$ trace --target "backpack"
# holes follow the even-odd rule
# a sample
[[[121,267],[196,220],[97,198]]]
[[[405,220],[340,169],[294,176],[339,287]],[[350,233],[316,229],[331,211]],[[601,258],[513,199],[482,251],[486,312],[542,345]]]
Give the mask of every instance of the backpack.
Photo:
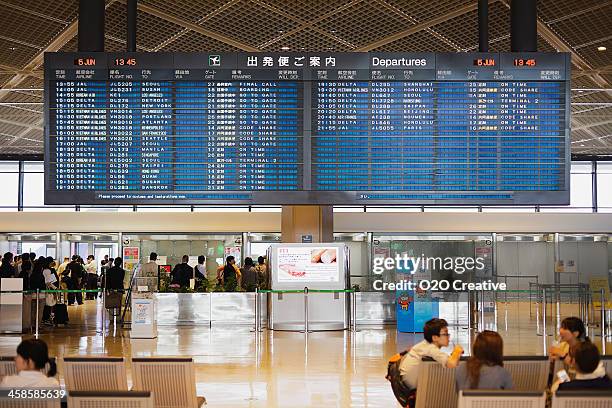
[[[392,390],[396,398],[402,407],[413,407],[416,401],[416,390],[408,388],[401,379],[400,368],[401,361],[405,358],[407,351],[403,351],[402,353],[396,354],[389,360],[386,378],[391,384]]]

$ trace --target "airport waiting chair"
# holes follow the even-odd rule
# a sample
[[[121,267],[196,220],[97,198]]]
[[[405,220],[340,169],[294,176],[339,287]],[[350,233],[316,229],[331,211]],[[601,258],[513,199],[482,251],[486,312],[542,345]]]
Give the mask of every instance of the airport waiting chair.
[[[95,408],[99,407],[126,408],[155,408],[153,394],[148,391],[72,391],[68,393],[68,407],[73,408]]]
[[[417,385],[416,408],[457,408],[457,397],[455,377],[455,369],[449,369],[434,361],[422,361],[419,366]]]
[[[63,371],[66,391],[128,391],[126,364],[124,357],[88,356],[65,356],[63,359]]]
[[[606,369],[607,374],[611,379],[612,377],[612,355],[603,355],[605,356],[601,356],[601,361],[602,359],[604,365]]]
[[[178,358],[146,357],[144,358],[132,358],[132,368],[133,390],[140,391],[152,391],[155,399],[155,407],[160,408],[164,407],[181,408],[196,408],[202,406],[207,401],[202,397],[196,397],[195,367],[192,358]]]
[[[4,376],[9,375],[13,375],[17,374],[14,359],[16,357],[10,356],[0,356],[0,381]],[[55,361],[55,357],[51,357],[51,361]],[[44,373],[46,373],[45,369],[40,370]]]
[[[465,390],[459,392],[458,403],[458,408],[545,408],[546,400],[546,395],[545,391],[527,391],[505,390]]]
[[[544,391],[547,386],[550,369],[550,362],[547,356],[509,356],[504,358],[504,367],[510,374],[513,381],[513,389],[520,391]]]
[[[7,375],[11,375],[16,374],[16,368],[14,358],[14,356],[0,356],[0,380],[2,379],[1,378]]]
[[[60,408],[61,406],[60,399],[14,399],[0,398],[0,408]]]
[[[590,390],[559,390],[553,395],[552,402],[552,408],[612,408],[612,390],[600,390],[596,391]]]

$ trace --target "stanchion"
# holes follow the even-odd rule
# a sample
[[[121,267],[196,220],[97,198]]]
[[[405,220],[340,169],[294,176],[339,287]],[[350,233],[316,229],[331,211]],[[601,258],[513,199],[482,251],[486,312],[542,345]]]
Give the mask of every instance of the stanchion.
[[[557,333],[560,328],[561,324],[561,312],[560,299],[561,295],[560,288],[557,286],[555,290],[556,306],[556,325],[555,325]],[[570,294],[571,293],[571,289],[569,289]]]
[[[35,338],[38,339],[39,337],[39,299],[40,289],[37,289],[36,292],[36,313],[35,332]]]
[[[542,290],[542,329],[543,347],[544,355],[547,355],[547,347],[546,318],[546,289],[545,286]]]
[[[352,332],[355,333],[357,332],[357,304],[356,291],[353,291],[352,294],[351,298],[352,322]]]
[[[539,301],[539,297],[540,295],[538,290],[539,288],[540,287],[536,286],[536,333],[537,335],[541,335],[540,318],[540,308],[541,304]]]
[[[605,290],[602,288],[600,291],[601,316],[601,332],[602,354],[605,355],[606,353],[606,307]]]
[[[102,307],[102,334],[103,338],[106,337],[106,322],[105,324],[106,316],[106,309],[105,305],[106,295],[106,276],[105,274],[104,280],[104,284],[102,288],[102,300],[103,298]]]
[[[479,328],[479,332],[485,330],[486,326],[485,325],[485,316],[484,312],[485,306],[485,301],[484,290],[481,290],[480,295],[480,311]]]
[[[304,329],[303,333],[307,334],[309,333],[308,318],[308,289],[306,286],[304,289]]]
[[[262,331],[260,327],[260,317],[259,292],[258,288],[255,288],[255,292],[254,296],[255,306],[254,313],[255,311],[255,322],[254,329],[250,331],[253,332],[258,333]]]

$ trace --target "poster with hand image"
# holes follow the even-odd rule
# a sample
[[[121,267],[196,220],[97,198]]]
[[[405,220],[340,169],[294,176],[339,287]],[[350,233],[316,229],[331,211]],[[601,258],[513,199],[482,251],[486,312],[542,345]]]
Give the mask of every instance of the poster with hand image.
[[[340,271],[338,261],[338,249],[334,247],[278,247],[278,282],[338,282],[340,278]]]

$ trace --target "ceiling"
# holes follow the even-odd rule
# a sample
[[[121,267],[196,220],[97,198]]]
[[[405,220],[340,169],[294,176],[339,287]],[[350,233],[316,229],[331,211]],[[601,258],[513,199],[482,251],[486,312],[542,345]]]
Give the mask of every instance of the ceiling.
[[[184,51],[189,52],[257,50],[278,51],[287,46],[292,51],[476,51],[478,45],[476,0],[266,0],[138,0],[137,42],[139,51]],[[0,0],[0,155],[43,154],[43,81],[42,56],[45,51],[76,51],[78,0]],[[572,154],[601,156],[612,154],[612,0],[538,0],[538,51],[566,51],[572,53]],[[510,51],[509,0],[489,0],[489,34],[491,51]],[[126,47],[126,5],[124,0],[107,0],[105,46],[106,51],[123,51]],[[597,51],[600,46],[606,46],[608,51]]]

